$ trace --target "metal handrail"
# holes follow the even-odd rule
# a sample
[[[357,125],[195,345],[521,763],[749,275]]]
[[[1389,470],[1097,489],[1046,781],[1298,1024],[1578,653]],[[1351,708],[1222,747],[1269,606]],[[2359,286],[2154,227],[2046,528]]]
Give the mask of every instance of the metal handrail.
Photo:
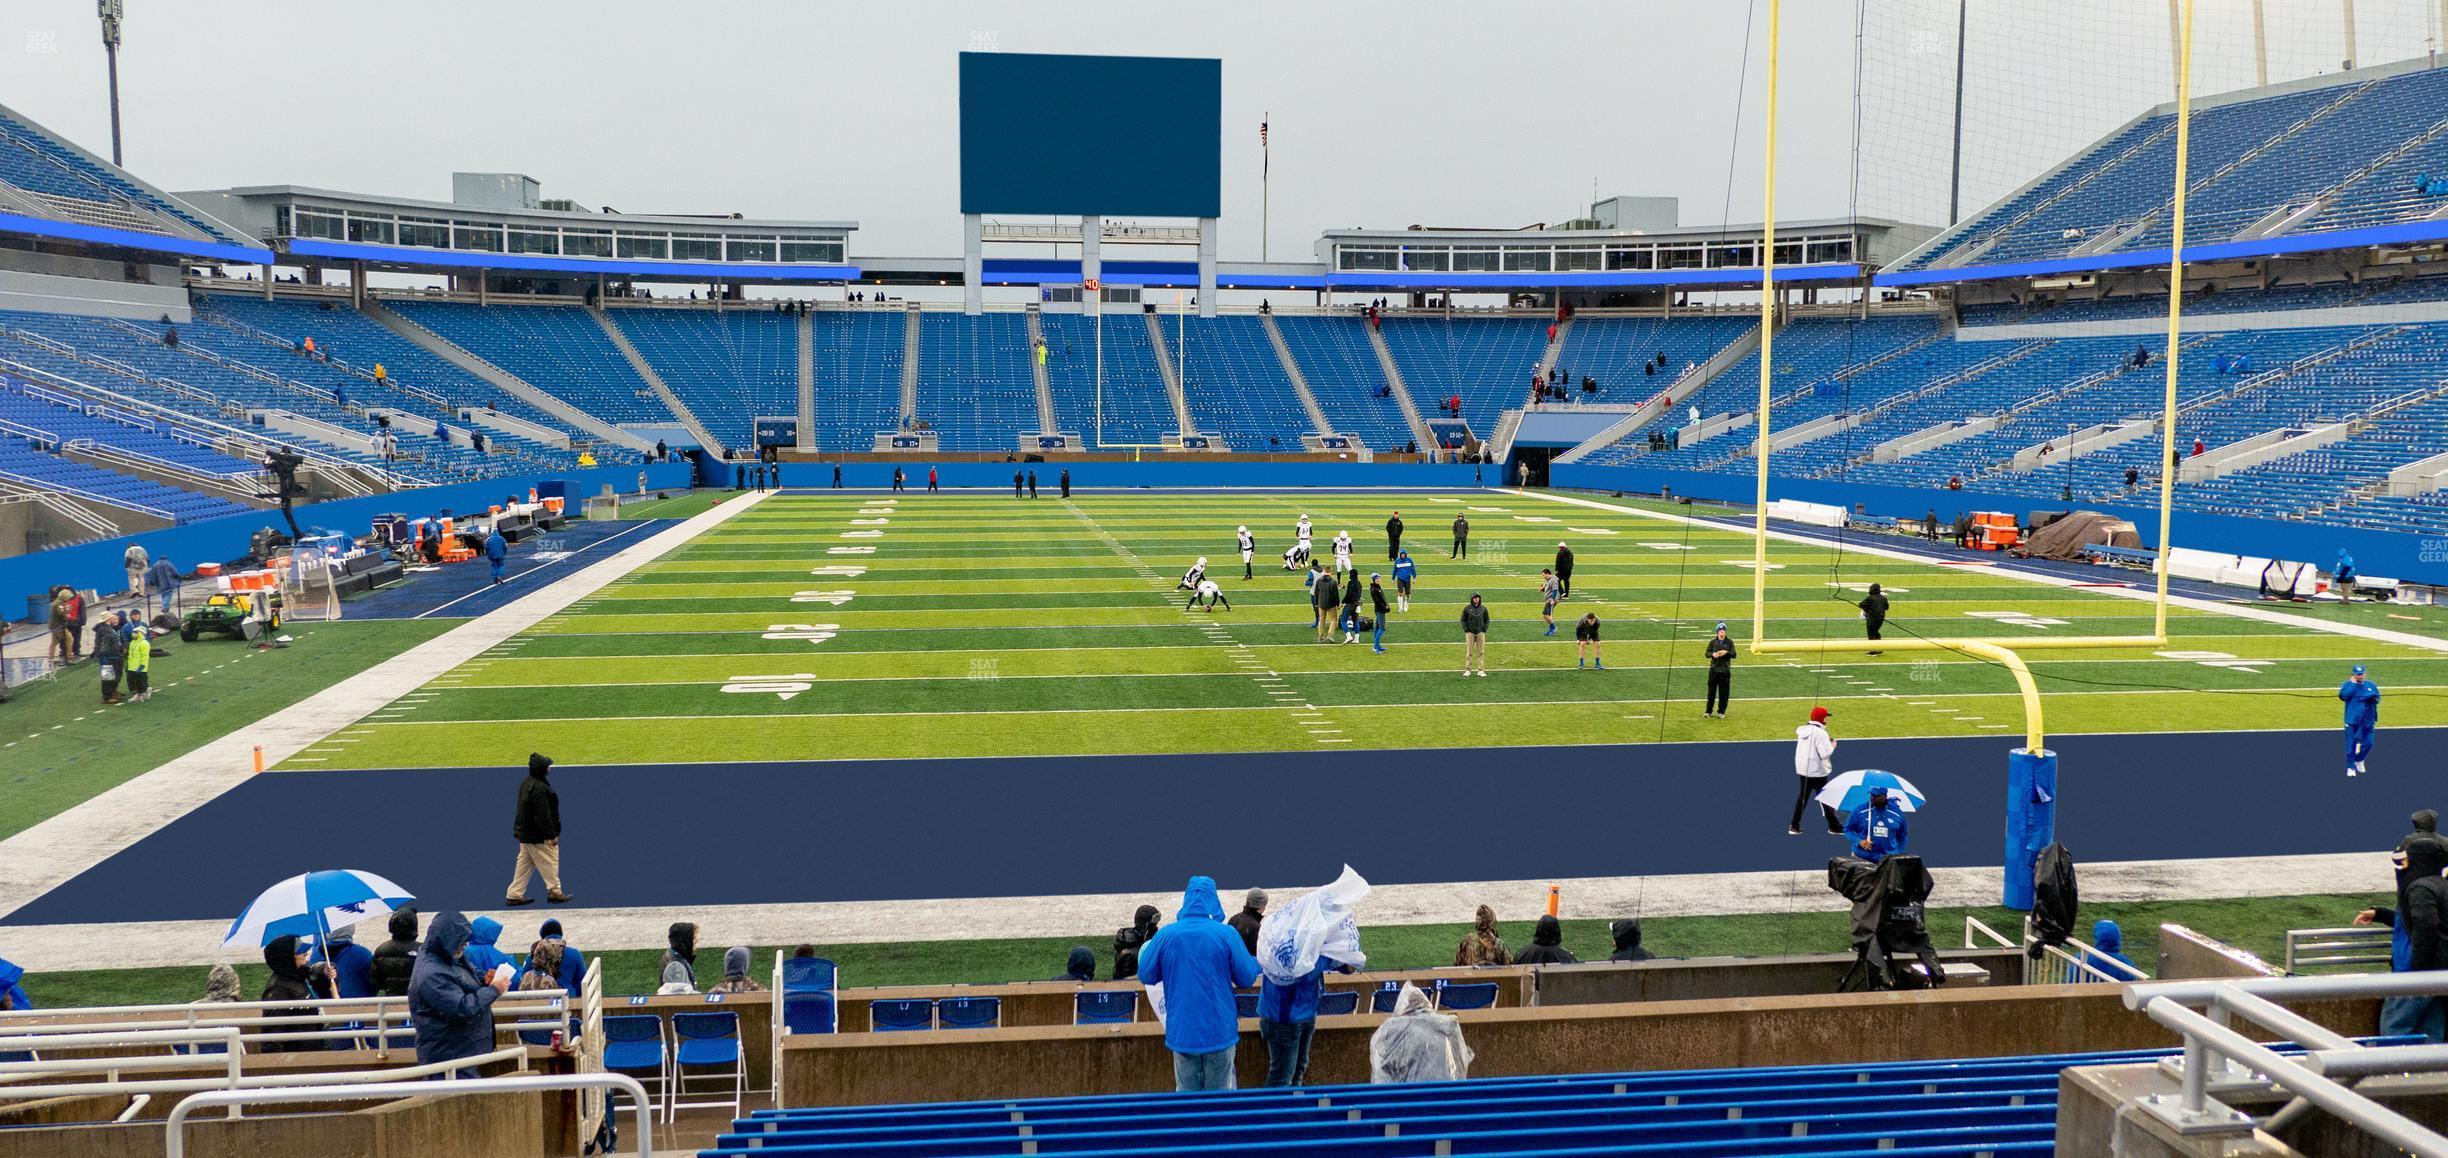
[[[96,1081],[0,1086],[0,1100],[72,1097],[112,1097],[138,1093],[156,1094],[254,1090],[302,1086],[322,1088],[359,1087],[393,1081],[402,1077],[428,1077],[474,1066],[523,1061],[528,1055],[526,1046],[514,1046],[460,1059],[402,1067],[348,1071],[334,1070],[305,1075],[289,1072],[251,1076],[235,1071],[228,1077]],[[244,1056],[232,1050],[231,1059]]]
[[[2299,974],[2307,969],[2344,966],[2362,969],[2376,966],[2376,971],[2385,971],[2393,965],[2393,929],[2386,925],[2287,930],[2285,944],[2284,967],[2288,974]]]
[[[2448,1070],[2448,1046],[2364,1046],[2286,1009],[2278,1001],[2448,995],[2448,980],[2437,973],[2290,977],[2142,983],[2127,988],[2124,1004],[2183,1036],[2179,1095],[2140,1098],[2140,1108],[2185,1133],[2246,1133],[2258,1127],[2254,1120],[2208,1096],[2211,1077],[2233,1065],[2262,1076],[2301,1102],[2327,1110],[2346,1124],[2421,1158],[2448,1158],[2448,1138],[2351,1089],[2351,1079],[2378,1073],[2434,1073]],[[2298,1058],[2287,1058],[2228,1025],[2239,1018],[2311,1047]],[[2292,1117],[2296,1107],[2291,1105],[2277,1116]]]
[[[548,1090],[616,1089],[629,1093],[634,1107],[638,1158],[653,1158],[653,1138],[645,1089],[638,1080],[625,1074],[601,1073],[502,1078],[452,1079],[433,1082],[390,1082],[340,1090],[313,1087],[275,1088],[199,1092],[184,1099],[165,1118],[166,1141],[165,1158],[185,1158],[185,1123],[195,1110],[217,1106],[424,1097],[440,1097],[487,1093],[515,1093]]]

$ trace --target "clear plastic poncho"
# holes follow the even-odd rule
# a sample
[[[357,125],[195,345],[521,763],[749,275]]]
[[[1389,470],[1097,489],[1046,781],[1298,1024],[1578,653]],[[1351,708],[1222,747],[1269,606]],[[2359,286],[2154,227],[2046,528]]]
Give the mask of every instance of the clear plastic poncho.
[[[1398,994],[1395,1011],[1376,1031],[1370,1043],[1371,1082],[1379,1084],[1446,1081],[1466,1079],[1473,1054],[1464,1042],[1458,1018],[1433,1011],[1428,995],[1407,981]]]
[[[1372,886],[1347,864],[1337,879],[1264,916],[1258,934],[1256,956],[1263,975],[1278,986],[1291,986],[1308,977],[1322,961],[1363,970],[1367,959],[1359,944],[1354,910]]]

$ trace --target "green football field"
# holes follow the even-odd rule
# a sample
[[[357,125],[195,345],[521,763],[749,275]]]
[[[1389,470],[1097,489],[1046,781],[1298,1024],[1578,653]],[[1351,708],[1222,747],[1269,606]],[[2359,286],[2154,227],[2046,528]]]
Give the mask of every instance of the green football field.
[[[1845,736],[2020,736],[2023,710],[2009,672],[1953,652],[1741,657],[1730,719],[1702,718],[1703,642],[1722,618],[1739,644],[1750,636],[1751,541],[1739,528],[1691,525],[1629,499],[1602,509],[1510,494],[1130,493],[1028,501],[975,493],[885,496],[823,493],[776,495],[406,697],[286,767],[328,769],[503,764],[503,753],[548,749],[566,763],[614,763],[1600,744],[1786,737],[1814,702],[1831,706]],[[2335,727],[2337,685],[2350,663],[2365,662],[2388,691],[2391,726],[2448,724],[2448,653],[2176,607],[2170,647],[2031,651],[2052,734]],[[2151,605],[2102,591],[2046,585],[1979,567],[1912,563],[1822,544],[1773,541],[1770,552],[1770,638],[1859,638],[1859,589],[1880,581],[1894,600],[1887,636],[2041,638],[2147,633]],[[1409,612],[1392,615],[1385,646],[1317,644],[1303,585],[1279,565],[1297,518],[1311,515],[1321,559],[1337,530],[1351,533],[1359,568],[1389,573],[1384,523],[1399,509],[1420,574]],[[1488,679],[1464,679],[1458,615],[1473,591],[1493,608]],[[1544,636],[1537,582],[1560,540],[1573,544],[1577,571],[1554,638]],[[1175,580],[1203,554],[1232,608],[1187,612]],[[1605,671],[1577,668],[1572,622],[1592,610],[1602,618]],[[1257,538],[1256,574],[1243,580],[1233,530],[1245,523]],[[1472,521],[1469,558],[1447,558],[1455,515]]]

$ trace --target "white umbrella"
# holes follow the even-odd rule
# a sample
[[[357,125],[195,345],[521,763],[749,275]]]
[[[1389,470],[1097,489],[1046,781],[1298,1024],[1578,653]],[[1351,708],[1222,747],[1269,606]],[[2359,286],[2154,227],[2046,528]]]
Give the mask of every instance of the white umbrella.
[[[225,947],[241,944],[266,945],[284,935],[328,939],[328,929],[386,915],[415,898],[387,879],[359,870],[321,870],[286,879],[265,890],[237,917],[224,939]]]
[[[1924,794],[1904,778],[1883,770],[1865,769],[1842,772],[1832,777],[1816,798],[1822,804],[1848,815],[1866,804],[1871,789],[1885,789],[1890,803],[1905,812],[1913,812],[1926,803]]]

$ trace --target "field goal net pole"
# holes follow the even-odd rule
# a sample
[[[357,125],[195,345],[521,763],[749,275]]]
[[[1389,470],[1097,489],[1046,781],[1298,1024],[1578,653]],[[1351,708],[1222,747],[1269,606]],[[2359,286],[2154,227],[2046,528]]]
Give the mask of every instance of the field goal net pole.
[[[2194,17],[2194,0],[2174,0],[2172,16],[2177,20],[2175,165],[2172,200],[2168,332],[2162,424],[2163,444],[2153,632],[2146,636],[2064,637],[2005,641],[1973,638],[1893,640],[1772,640],[1766,637],[1767,552],[1775,307],[1775,195],[1781,0],[1768,0],[1768,62],[1765,100],[1763,232],[1760,250],[1760,391],[1756,425],[1752,649],[1756,654],[1897,651],[1951,651],[1998,663],[2014,675],[2025,709],[2025,746],[2008,752],[2002,905],[2027,912],[2034,904],[2033,872],[2039,853],[2053,841],[2057,799],[2057,756],[2045,747],[2043,703],[2034,677],[2019,652],[2040,649],[2166,646],[2172,497],[2177,450],[2178,371]]]

